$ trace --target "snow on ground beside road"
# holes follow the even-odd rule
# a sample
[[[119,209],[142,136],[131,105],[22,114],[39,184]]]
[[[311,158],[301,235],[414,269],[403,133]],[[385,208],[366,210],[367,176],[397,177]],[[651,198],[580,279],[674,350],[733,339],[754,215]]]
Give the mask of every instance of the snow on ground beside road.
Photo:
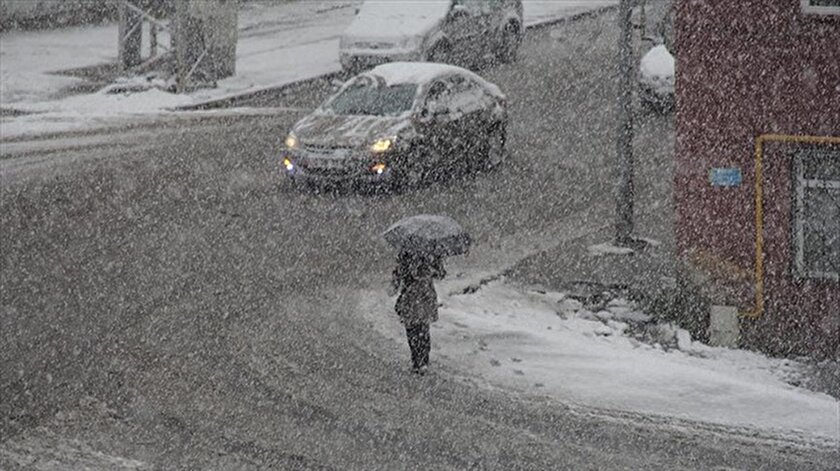
[[[442,307],[439,320],[432,328],[432,364],[453,367],[482,382],[515,390],[528,395],[552,397],[564,402],[589,407],[656,415],[734,427],[758,429],[777,436],[821,443],[835,443],[840,439],[838,402],[832,397],[792,386],[783,379],[796,372],[798,365],[788,360],[769,358],[752,352],[709,347],[682,337],[680,350],[667,350],[643,343],[623,334],[626,324],[615,321],[601,322],[591,313],[580,311],[580,304],[559,293],[543,293],[495,281],[470,294],[459,294],[470,282],[456,279],[437,284]],[[394,298],[386,298],[384,293],[364,293],[361,312],[368,313],[375,328],[398,343],[409,359],[403,331],[393,311]],[[609,308],[619,312],[628,308],[619,304]]]
[[[532,26],[555,20],[559,18],[566,17],[592,10],[617,4],[618,0],[523,0],[523,14],[526,27]]]
[[[239,94],[243,92],[280,85],[340,70],[338,58],[338,36],[351,20],[358,1],[325,0],[274,4],[249,3],[240,13],[239,40],[237,46],[237,75],[219,82],[218,88],[201,90],[181,95],[152,90],[132,94],[114,95],[101,92],[53,100],[62,88],[78,83],[80,79],[54,75],[49,72],[110,62],[116,60],[116,24],[59,29],[45,32],[8,32],[0,36],[2,56],[2,91],[0,103],[4,107],[35,114],[0,118],[0,138],[9,139],[22,136],[99,127],[119,117],[126,119],[133,115],[162,113],[171,108]]]
[[[117,55],[117,26],[112,24],[29,32],[8,32],[0,35],[0,104],[5,108],[45,113],[25,116],[3,117],[0,121],[0,138],[8,139],[27,135],[101,126],[103,116],[165,112],[168,107],[219,99],[299,81],[340,70],[338,48],[340,35],[350,23],[361,0],[319,0],[272,4],[256,2],[247,4],[240,12],[236,76],[219,81],[217,88],[194,91],[177,99],[160,96],[148,102],[150,106],[139,106],[131,109],[121,106],[126,100],[72,100],[55,100],[55,96],[65,87],[79,83],[79,79],[49,74],[53,71],[113,62]],[[523,0],[526,25],[539,24],[617,3],[617,0]],[[81,109],[71,109],[80,103]]]
[[[163,109],[189,104],[193,101],[188,97],[166,92],[153,88],[145,91],[132,93],[110,93],[100,92],[89,94],[72,96],[62,100],[41,102],[19,106],[19,109],[36,113],[9,119],[4,118],[0,124],[0,137],[5,139],[24,135],[61,132],[88,128],[93,126],[114,125],[114,119],[126,120],[134,116],[159,112]]]
[[[237,47],[236,75],[218,82],[218,88],[195,91],[190,95],[194,101],[198,102],[234,96],[243,92],[275,87],[308,78],[339,71],[339,36],[350,23],[361,0],[325,0],[317,2],[295,2],[277,5],[255,4],[248,5],[240,12],[240,35]]]
[[[161,109],[170,108],[191,103],[193,101],[188,97],[166,92],[156,88],[152,88],[144,91],[124,93],[109,93],[102,91],[91,94],[73,96],[62,100],[36,103],[22,107],[23,111],[40,112],[47,113],[88,115],[97,117],[113,115],[139,114],[159,111]]]
[[[0,104],[5,107],[21,103],[32,103],[51,100],[61,89],[82,82],[78,78],[49,74],[52,72],[88,66],[115,61],[117,56],[117,24],[64,28],[45,31],[11,31],[0,34]]]

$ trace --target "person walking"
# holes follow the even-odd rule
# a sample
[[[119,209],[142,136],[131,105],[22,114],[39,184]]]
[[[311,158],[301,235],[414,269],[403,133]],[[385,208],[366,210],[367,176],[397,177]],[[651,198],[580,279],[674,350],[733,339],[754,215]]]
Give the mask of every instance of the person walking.
[[[438,320],[438,311],[437,294],[434,287],[433,279],[442,279],[445,275],[441,258],[403,250],[399,254],[397,258],[397,265],[393,272],[392,281],[393,291],[399,293],[395,306],[395,310],[405,328],[409,347],[411,352],[412,371],[417,374],[425,374],[428,368],[431,347],[429,325]]]

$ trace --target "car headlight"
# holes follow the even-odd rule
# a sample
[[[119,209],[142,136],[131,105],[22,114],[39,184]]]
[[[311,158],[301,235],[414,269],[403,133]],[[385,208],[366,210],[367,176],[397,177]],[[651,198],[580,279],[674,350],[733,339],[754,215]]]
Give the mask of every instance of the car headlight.
[[[288,149],[297,149],[299,145],[299,142],[296,136],[292,133],[291,133],[286,137],[285,142],[285,144]]]
[[[391,149],[394,143],[394,138],[380,138],[373,143],[370,148],[372,152],[376,153],[380,153],[385,152]]]

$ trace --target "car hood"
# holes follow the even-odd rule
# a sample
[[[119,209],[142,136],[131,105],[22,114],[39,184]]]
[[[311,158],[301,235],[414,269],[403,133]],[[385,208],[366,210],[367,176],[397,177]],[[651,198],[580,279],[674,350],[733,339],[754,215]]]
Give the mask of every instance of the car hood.
[[[400,44],[410,37],[422,36],[432,30],[446,17],[449,6],[449,0],[426,0],[411,2],[367,2],[363,4],[359,12],[343,35],[344,42],[384,41]]]
[[[394,137],[412,124],[408,116],[394,117],[370,116],[352,116],[315,113],[304,118],[294,126],[293,131],[303,145],[334,148],[353,148],[366,146],[372,144],[374,140],[384,137]]]

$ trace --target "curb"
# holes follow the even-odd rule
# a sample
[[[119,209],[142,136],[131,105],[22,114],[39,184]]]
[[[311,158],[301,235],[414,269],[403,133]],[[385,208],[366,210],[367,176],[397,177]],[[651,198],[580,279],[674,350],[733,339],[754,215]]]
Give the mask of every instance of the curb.
[[[270,95],[287,92],[293,88],[305,86],[319,80],[331,81],[340,78],[344,72],[337,71],[276,85],[269,85],[255,90],[251,90],[205,101],[199,103],[172,108],[171,111],[195,111],[229,107],[239,101],[251,100]],[[561,24],[598,16],[612,10],[617,9],[618,5],[614,4],[580,12],[565,17],[540,21],[525,26],[525,30],[536,30]]]
[[[229,107],[238,101],[251,100],[274,94],[287,92],[295,88],[302,87],[317,81],[331,81],[342,76],[342,71],[337,71],[328,73],[281,84],[265,86],[254,90],[250,90],[221,97],[194,104],[171,108],[170,111],[195,111]]]
[[[598,16],[604,13],[617,9],[619,5],[616,1],[616,4],[599,7],[591,10],[584,11],[560,18],[541,21],[535,23],[529,24],[525,26],[526,30],[537,30],[546,27],[554,26],[565,23]]]

